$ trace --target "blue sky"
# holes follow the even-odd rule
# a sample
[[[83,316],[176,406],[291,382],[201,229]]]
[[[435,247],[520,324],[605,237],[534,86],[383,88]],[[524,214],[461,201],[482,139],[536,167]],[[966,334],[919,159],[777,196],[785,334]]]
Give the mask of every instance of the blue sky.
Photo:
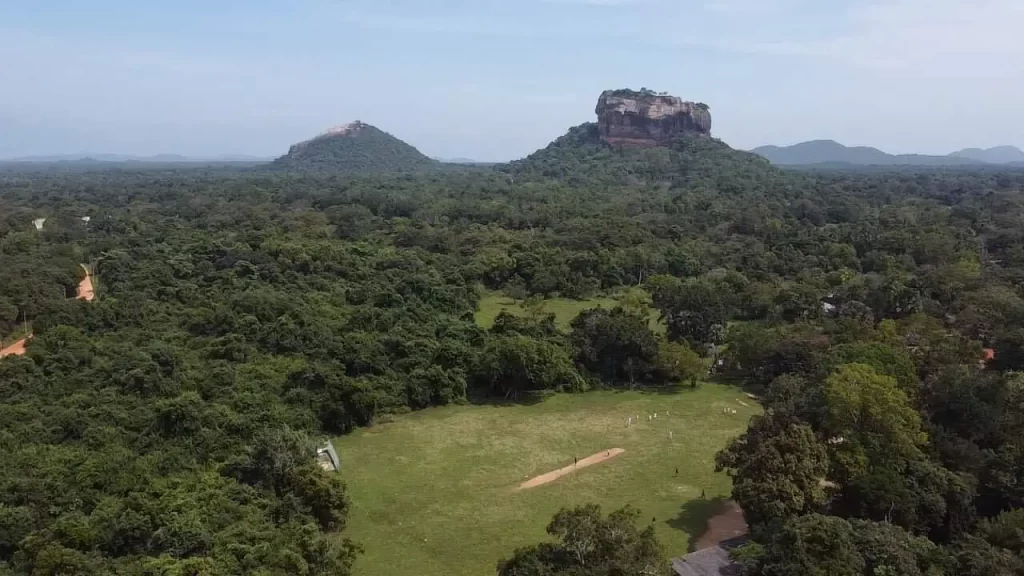
[[[892,152],[944,153],[967,146],[1024,145],[1024,3],[1019,0],[525,0],[87,0],[0,0],[0,157],[83,152],[206,155],[227,153],[271,156],[334,125],[358,119],[385,129],[433,156],[502,160],[525,156],[575,125],[592,119],[597,95],[605,88],[644,86],[710,104],[715,134],[738,149],[827,137],[851,145],[873,145]]]

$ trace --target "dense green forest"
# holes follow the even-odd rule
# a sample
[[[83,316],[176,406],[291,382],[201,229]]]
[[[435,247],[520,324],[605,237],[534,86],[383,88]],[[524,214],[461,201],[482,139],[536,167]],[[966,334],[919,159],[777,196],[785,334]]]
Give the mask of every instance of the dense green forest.
[[[0,574],[348,574],[359,548],[343,534],[349,502],[339,476],[319,469],[312,454],[326,436],[373,424],[381,416],[450,403],[522,398],[531,393],[698,382],[714,364],[716,377],[734,379],[762,398],[766,413],[719,455],[718,466],[734,477],[734,495],[752,526],[754,542],[740,551],[749,575],[1024,574],[1024,376],[1024,222],[1024,171],[784,172],[708,137],[681,138],[669,147],[615,151],[597,140],[595,125],[583,125],[523,161],[498,167],[400,175],[349,175],[230,170],[0,171],[0,336],[30,322],[34,335],[26,355],[0,360]],[[660,555],[649,531],[613,528],[633,521],[629,510],[607,516],[589,508],[562,512],[548,530],[563,542],[515,551],[498,569],[507,576],[645,573]],[[544,314],[500,315],[488,331],[476,326],[472,315],[485,288],[517,297],[593,297],[627,286],[641,286],[651,298],[582,313],[565,332]],[[71,299],[83,262],[95,271],[98,299],[90,303]],[[579,524],[599,535],[590,565],[574,553]],[[655,334],[646,319],[651,310],[665,321],[666,335]],[[48,218],[40,233],[30,221]]]

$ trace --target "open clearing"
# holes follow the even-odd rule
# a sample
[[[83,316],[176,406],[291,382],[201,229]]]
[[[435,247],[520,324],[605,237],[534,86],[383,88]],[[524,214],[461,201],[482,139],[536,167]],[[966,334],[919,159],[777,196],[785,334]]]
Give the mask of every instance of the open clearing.
[[[575,300],[563,298],[550,298],[542,300],[541,309],[546,313],[554,313],[556,326],[561,330],[569,332],[571,322],[582,311],[598,307],[613,308],[620,304],[616,297],[605,296],[591,298],[584,300]],[[494,320],[501,311],[520,316],[525,315],[526,311],[521,302],[496,292],[488,292],[481,299],[474,317],[477,325],[488,329],[494,324]],[[651,313],[649,322],[652,330],[657,333],[664,333],[665,327],[658,322],[656,311]]]
[[[714,473],[714,454],[741,431],[759,408],[738,406],[736,399],[744,394],[736,387],[704,383],[700,388],[653,392],[592,392],[576,395],[556,395],[536,404],[458,406],[428,409],[334,439],[353,506],[345,534],[366,548],[357,565],[357,572],[369,576],[404,574],[470,576],[493,573],[498,560],[509,555],[516,547],[544,541],[546,526],[557,509],[595,501],[608,511],[629,503],[640,510],[643,524],[652,521],[669,557],[687,553],[707,530],[708,518],[722,511],[721,499],[731,492],[728,476]],[[516,490],[524,481],[573,464],[573,458],[606,453],[610,446],[624,449],[620,455],[528,490]],[[639,415],[640,422],[626,428],[626,418]],[[722,413],[726,407],[738,410],[736,415]],[[647,415],[657,412],[659,418],[648,421]]]

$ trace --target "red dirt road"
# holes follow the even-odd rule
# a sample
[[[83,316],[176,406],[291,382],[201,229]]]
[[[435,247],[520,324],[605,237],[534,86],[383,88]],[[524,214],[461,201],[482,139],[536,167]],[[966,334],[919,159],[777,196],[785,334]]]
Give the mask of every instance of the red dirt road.
[[[89,271],[85,265],[80,265],[85,272],[85,278],[80,283],[77,289],[77,299],[88,301],[93,301],[95,297],[92,279]]]
[[[535,487],[552,482],[579,469],[599,463],[603,462],[623,453],[626,450],[619,448],[614,448],[602,451],[581,460],[574,464],[532,478],[518,486],[517,490],[521,490]]]
[[[16,342],[7,348],[0,349],[0,358],[13,355],[24,355],[26,352],[26,346],[28,338],[26,338]]]

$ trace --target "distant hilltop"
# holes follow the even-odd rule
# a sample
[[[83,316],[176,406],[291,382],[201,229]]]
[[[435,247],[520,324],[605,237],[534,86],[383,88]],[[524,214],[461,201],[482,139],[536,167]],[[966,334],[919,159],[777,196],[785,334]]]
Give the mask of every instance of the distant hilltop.
[[[674,96],[645,89],[638,91],[628,89],[606,90],[600,95],[595,111],[598,117],[598,128],[601,139],[610,144],[624,146],[649,147],[661,144],[684,134],[698,134],[709,135],[711,131],[711,115],[707,104],[686,101]]]
[[[434,168],[438,164],[407,143],[373,126],[360,121],[355,121],[329,129],[313,138],[291,146],[287,154],[273,161],[268,167],[273,170],[311,172],[365,173],[399,173],[419,171]]]
[[[992,164],[1024,163],[1024,152],[1014,146],[999,146],[987,149],[975,148],[970,148],[958,151],[949,155],[952,157],[966,158]]]
[[[912,165],[923,166],[962,166],[994,164],[1024,163],[1024,152],[1012,146],[1002,146],[985,150],[976,148],[962,150],[945,156],[939,155],[906,154],[894,155],[872,147],[848,147],[831,140],[816,140],[785,147],[773,146],[764,146],[753,149],[752,152],[766,158],[775,165],[839,165],[884,166]]]

